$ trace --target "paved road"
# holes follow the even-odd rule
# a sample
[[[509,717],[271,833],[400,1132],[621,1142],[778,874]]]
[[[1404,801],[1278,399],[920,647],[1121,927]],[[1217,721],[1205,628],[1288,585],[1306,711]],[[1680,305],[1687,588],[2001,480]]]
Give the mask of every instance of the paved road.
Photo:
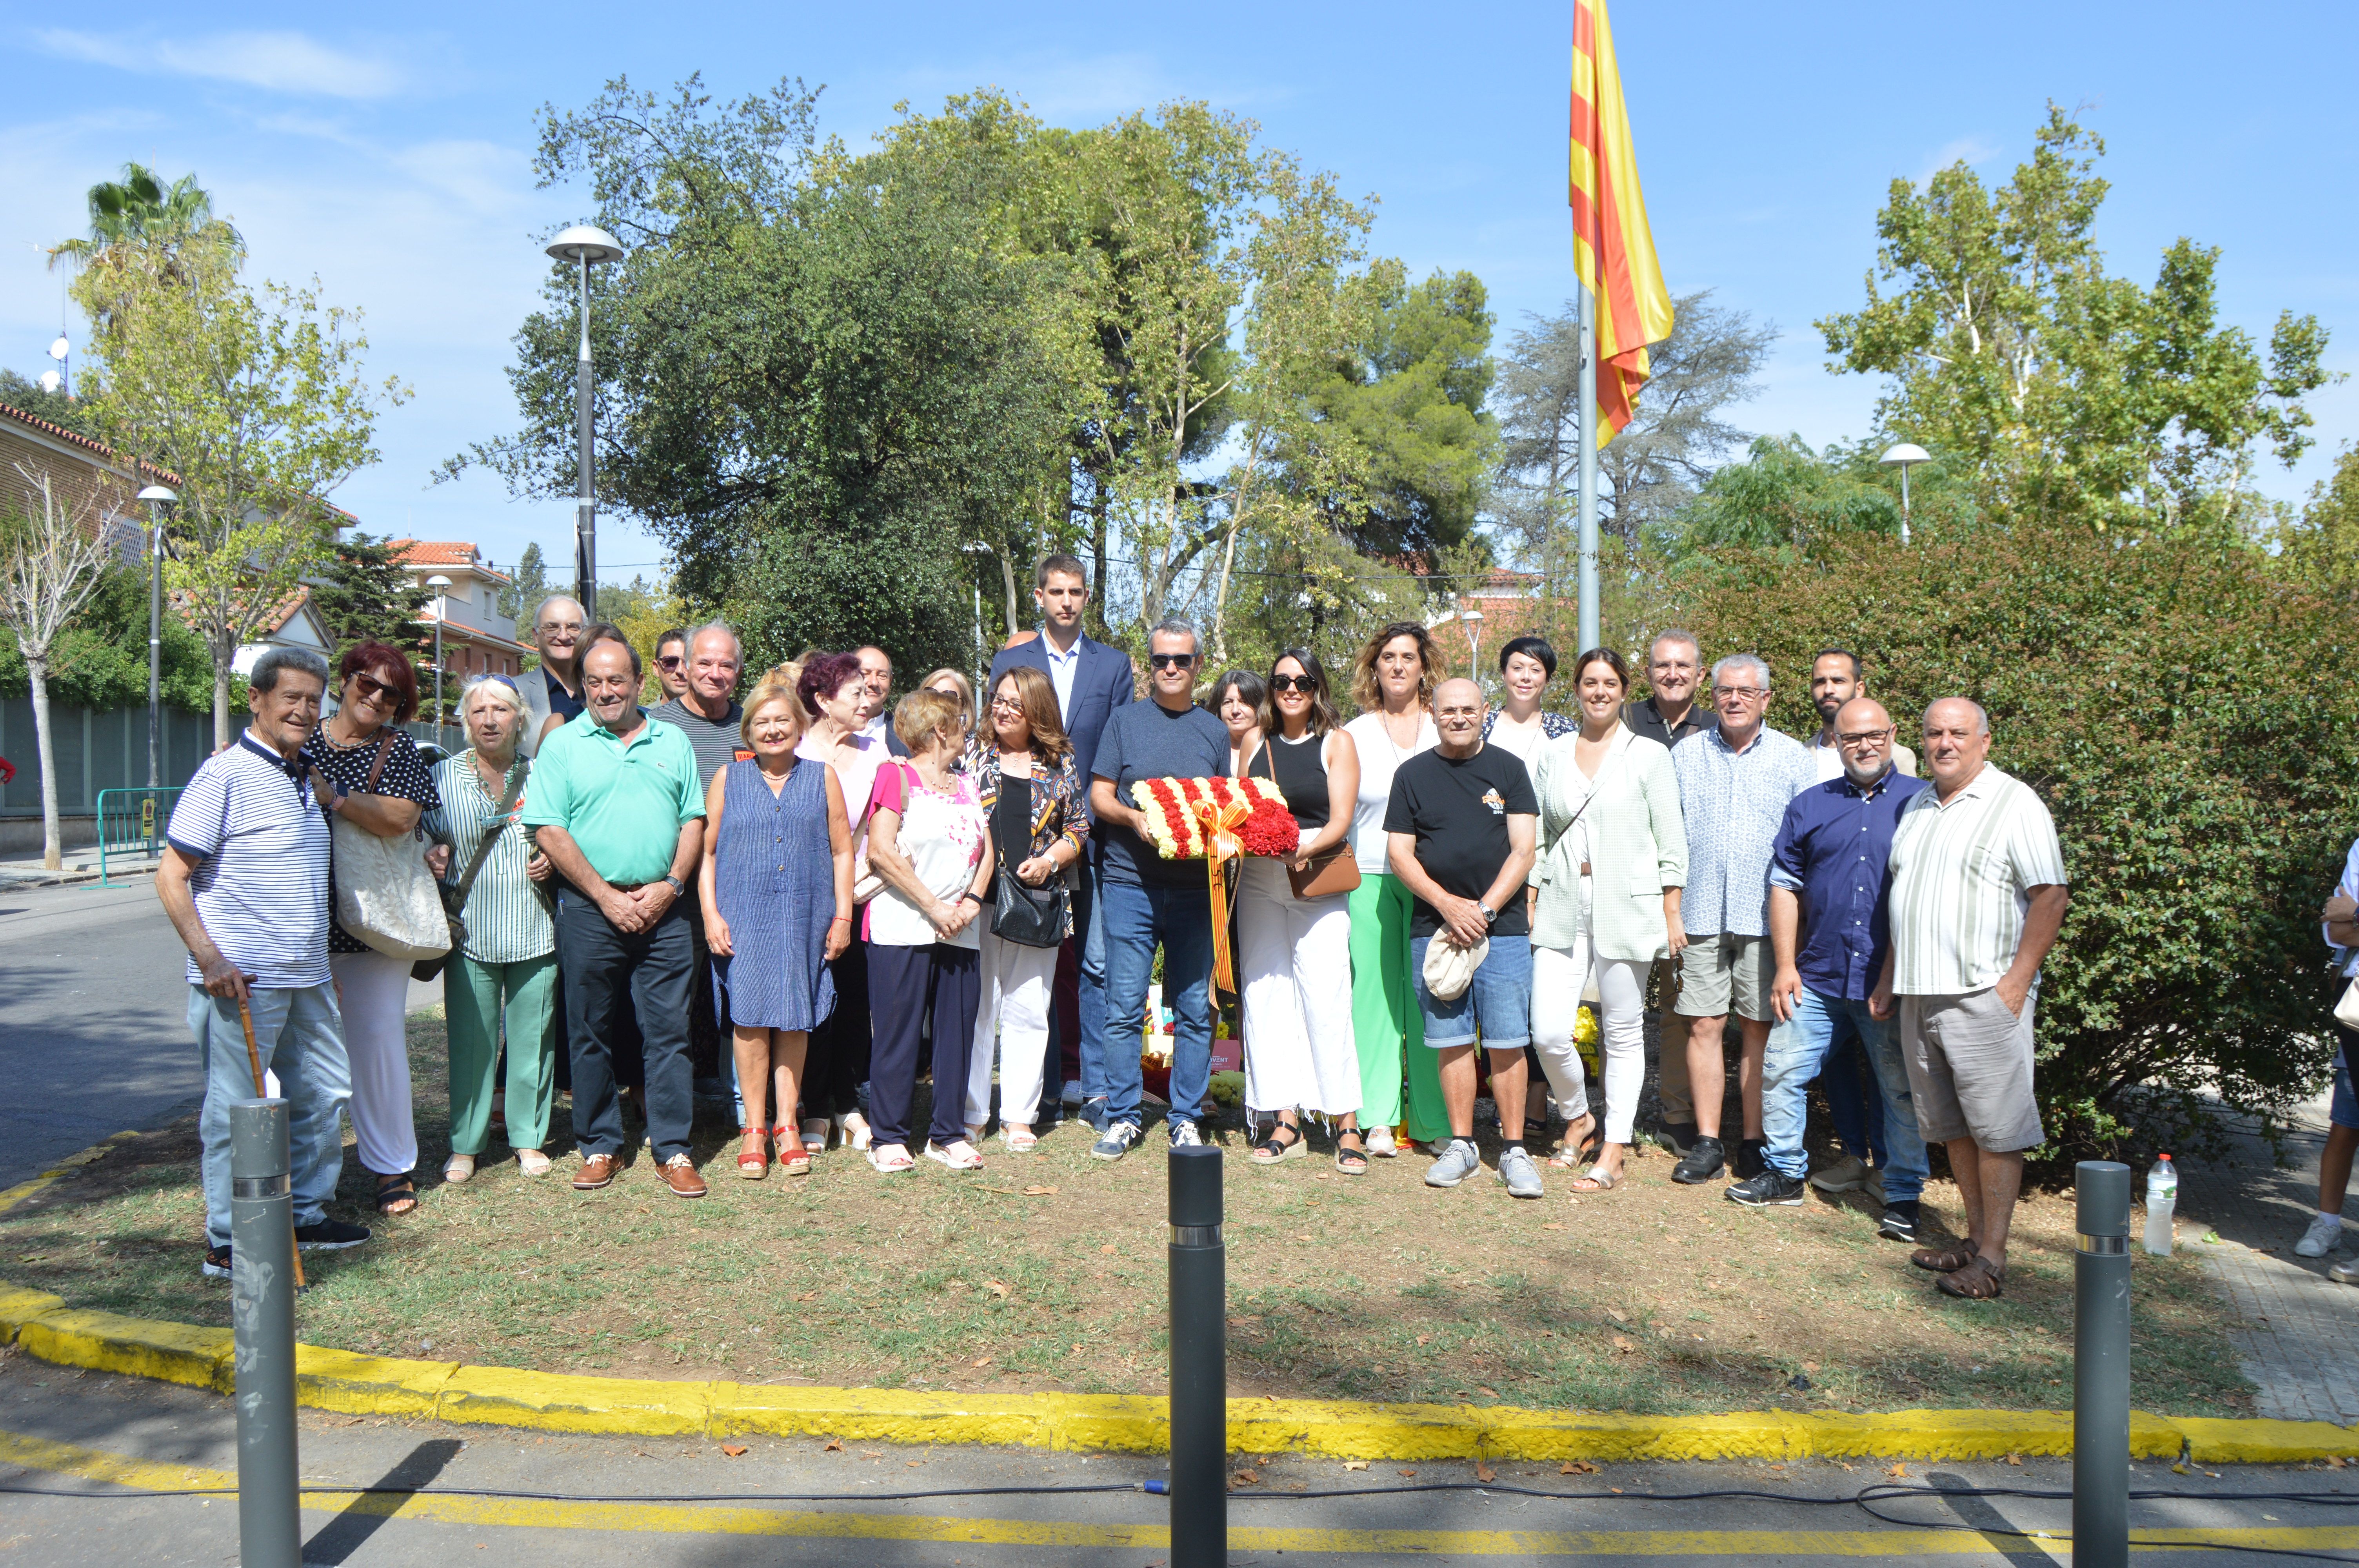
[[[1163,1460],[1006,1450],[922,1448],[756,1438],[734,1458],[708,1438],[591,1438],[310,1413],[300,1417],[301,1470],[316,1485],[426,1487],[442,1498],[314,1497],[302,1518],[305,1563],[405,1568],[492,1563],[853,1565],[943,1564],[945,1568],[1158,1568],[1168,1561],[1169,1502],[1134,1491],[888,1500],[879,1494],[930,1487],[1061,1488],[1162,1476]],[[1281,1501],[1292,1489],[1388,1487],[1477,1479],[1462,1460],[1344,1470],[1338,1461],[1277,1457],[1230,1504],[1230,1564],[1312,1561],[1357,1563],[1744,1561],[1797,1566],[1831,1561],[2053,1563],[2061,1556],[2006,1531],[2068,1530],[2070,1505],[2055,1499],[1913,1498],[1886,1505],[1901,1523],[1878,1522],[1846,1499],[1885,1474],[1876,1464],[1611,1465],[1602,1474],[1561,1477],[1556,1466],[1500,1463],[1494,1481],[1587,1497],[1526,1498],[1485,1490]],[[99,1484],[103,1476],[143,1491],[232,1483],[234,1419],[227,1400],[190,1390],[71,1371],[12,1355],[0,1361],[0,1555],[64,1568],[131,1568],[234,1561],[238,1529],[234,1498],[157,1498]],[[2136,1467],[2133,1486],[2176,1494],[2135,1507],[2134,1529],[2206,1538],[2230,1549],[2141,1555],[2140,1560],[2212,1564],[2277,1561],[2234,1549],[2350,1552],[2359,1541],[2349,1507],[2359,1492],[2347,1472],[2237,1470],[2178,1476],[2152,1462]],[[2067,1488],[2069,1465],[1908,1466],[1916,1484]],[[492,1488],[633,1499],[693,1494],[850,1493],[842,1501],[563,1502],[452,1497],[451,1488]],[[2230,1501],[2223,1494],[2268,1490],[2330,1493],[2341,1505]],[[1646,1494],[1725,1488],[1774,1493],[1770,1499],[1650,1500]],[[26,1485],[108,1495],[103,1501],[11,1493]]]
[[[194,1105],[202,1088],[186,1022],[185,953],[147,881],[129,885],[0,889],[0,1079],[9,1090],[0,1100],[0,1188],[37,1174],[57,1160],[123,1130],[149,1128]],[[440,1001],[440,981],[411,987],[411,1010]]]

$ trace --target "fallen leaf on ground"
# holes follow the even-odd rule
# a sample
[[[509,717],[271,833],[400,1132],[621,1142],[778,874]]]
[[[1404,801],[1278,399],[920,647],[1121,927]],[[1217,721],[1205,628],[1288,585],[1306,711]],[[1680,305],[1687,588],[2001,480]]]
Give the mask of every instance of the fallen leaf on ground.
[[[1592,1474],[1599,1474],[1599,1466],[1587,1461],[1572,1460],[1563,1464],[1560,1470],[1560,1475]]]
[[[1487,1387],[1477,1385],[1475,1391],[1489,1397],[1497,1397],[1496,1390]]]
[[[1617,1322],[1625,1324],[1629,1321],[1624,1313],[1616,1309],[1609,1307],[1607,1311],[1608,1315]]]
[[[1560,1231],[1565,1228],[1561,1223],[1556,1222],[1544,1222],[1540,1227],[1543,1230]]]
[[[1856,1468],[1849,1463],[1838,1460],[1837,1462],[1845,1471],[1849,1472],[1853,1471]]]
[[[984,1281],[984,1288],[995,1298],[1005,1299],[1009,1294],[1009,1289],[1004,1282],[995,1280]]]
[[[1251,1469],[1243,1469],[1234,1474],[1231,1478],[1231,1487],[1243,1487],[1259,1484],[1261,1478],[1257,1472]]]
[[[975,1368],[982,1368],[990,1365],[993,1360],[992,1357],[986,1356],[975,1359],[971,1366]]]
[[[2012,1465],[2021,1466],[2023,1463],[2022,1455],[2011,1453],[2005,1456],[2005,1462]]]
[[[1815,1361],[1805,1360],[1801,1365],[1801,1369],[1806,1373],[1817,1373],[1821,1368],[1821,1364]]]
[[[840,1440],[832,1440],[825,1444],[823,1452],[843,1452],[843,1446]]]
[[[1369,1467],[1369,1462],[1363,1460],[1344,1462],[1343,1468],[1348,1471],[1366,1471]]]
[[[1617,1351],[1627,1354],[1636,1351],[1636,1346],[1628,1336],[1617,1334],[1611,1336],[1611,1342]]]
[[[1608,1489],[1615,1495],[1623,1495],[1623,1488],[1616,1487],[1613,1487]]]
[[[1417,1475],[1417,1471],[1413,1469],[1402,1469],[1397,1473],[1403,1477],[1412,1477]]]
[[[1474,1473],[1478,1481],[1486,1484],[1495,1481],[1496,1472],[1484,1461],[1479,1460],[1475,1463]]]
[[[1421,1346],[1429,1344],[1430,1336],[1421,1334],[1416,1336],[1416,1343]]]
[[[1884,1472],[1887,1476],[1904,1478],[1908,1477],[1908,1473],[1905,1462],[1897,1462]]]
[[[880,1451],[863,1451],[863,1456],[874,1460],[880,1459],[886,1455]]]
[[[1043,1195],[1053,1195],[1059,1191],[1055,1185],[1035,1185],[1027,1187],[1022,1190],[1022,1195],[1038,1196]]]
[[[1111,1255],[1116,1253],[1117,1248],[1113,1244],[1106,1244],[1100,1247],[1100,1251],[1104,1254]]]
[[[749,1452],[749,1447],[745,1444],[724,1443],[721,1447],[724,1455],[734,1458],[743,1455]]]
[[[807,1302],[816,1299],[821,1293],[817,1289],[801,1293],[795,1298],[799,1302]]]
[[[1258,1466],[1266,1466],[1271,1462],[1269,1456],[1262,1455],[1254,1459],[1253,1463]]]

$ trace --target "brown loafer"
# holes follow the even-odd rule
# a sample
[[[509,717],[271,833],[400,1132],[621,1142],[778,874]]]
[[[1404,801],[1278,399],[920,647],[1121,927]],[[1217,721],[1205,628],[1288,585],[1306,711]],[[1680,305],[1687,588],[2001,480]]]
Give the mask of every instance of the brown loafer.
[[[658,1173],[674,1195],[685,1198],[701,1198],[708,1195],[708,1186],[687,1153],[674,1155],[658,1165]]]
[[[586,1158],[571,1184],[576,1191],[595,1191],[609,1185],[616,1176],[622,1162],[618,1153],[594,1153]]]

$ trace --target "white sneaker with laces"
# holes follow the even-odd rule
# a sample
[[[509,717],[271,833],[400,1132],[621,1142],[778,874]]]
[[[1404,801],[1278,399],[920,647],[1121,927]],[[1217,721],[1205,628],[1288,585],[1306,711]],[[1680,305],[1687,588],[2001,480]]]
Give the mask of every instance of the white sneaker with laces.
[[[1169,1142],[1171,1147],[1188,1147],[1200,1146],[1202,1141],[1196,1124],[1193,1120],[1180,1119],[1170,1123]]]
[[[2339,1246],[2342,1225],[2341,1217],[2321,1213],[2314,1216],[2305,1234],[2293,1249],[2298,1256],[2309,1259],[2321,1258],[2336,1250]]]
[[[1380,1125],[1365,1130],[1366,1151],[1373,1158],[1390,1159],[1397,1158],[1399,1152],[1390,1125]]]

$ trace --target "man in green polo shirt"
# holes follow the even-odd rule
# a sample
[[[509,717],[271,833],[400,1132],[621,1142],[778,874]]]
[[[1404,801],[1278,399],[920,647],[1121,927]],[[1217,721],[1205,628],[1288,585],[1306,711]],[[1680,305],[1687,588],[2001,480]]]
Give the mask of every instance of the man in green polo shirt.
[[[693,747],[683,730],[649,717],[636,703],[642,677],[639,654],[626,644],[602,640],[582,660],[584,712],[542,741],[521,818],[562,878],[557,920],[577,1144],[584,1158],[572,1186],[583,1192],[605,1187],[614,1179],[626,1146],[609,1048],[620,1011],[633,1005],[644,1037],[647,1123],[661,1179],[677,1196],[701,1197],[708,1191],[689,1153],[693,1103],[686,1028],[693,968],[690,927],[679,896],[702,848],[704,795]]]

